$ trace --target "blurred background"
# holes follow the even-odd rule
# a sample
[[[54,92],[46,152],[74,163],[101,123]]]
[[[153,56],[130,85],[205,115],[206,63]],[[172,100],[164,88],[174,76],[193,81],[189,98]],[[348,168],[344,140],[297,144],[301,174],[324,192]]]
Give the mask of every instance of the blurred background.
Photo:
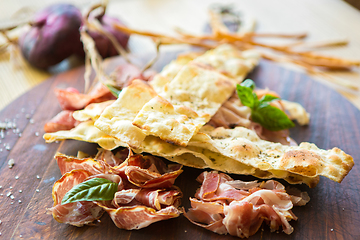
[[[121,18],[130,28],[176,36],[174,28],[179,27],[191,33],[198,34],[203,33],[208,19],[207,9],[211,4],[218,3],[230,5],[242,14],[245,19],[251,19],[256,21],[256,28],[257,32],[276,33],[285,33],[289,34],[307,32],[307,41],[323,41],[345,39],[349,41],[348,46],[322,49],[319,53],[350,59],[360,59],[360,33],[359,29],[360,17],[360,1],[352,0],[345,1],[337,0],[304,0],[300,1],[294,0],[252,0],[222,1],[194,0],[114,0],[109,2],[107,10],[108,15]],[[71,58],[61,63],[50,71],[39,70],[24,62],[11,61],[9,52],[2,52],[0,56],[0,110],[23,93],[57,73],[81,66],[82,62],[75,58]],[[0,23],[3,27],[22,17],[30,14],[59,0],[14,0],[8,1],[2,0],[0,4]],[[147,38],[138,36],[131,36],[128,47],[131,52],[137,54],[150,52],[155,53],[155,47],[152,41]],[[352,90],[318,79],[324,83],[334,88],[340,92],[355,105],[360,109],[360,97],[359,90]],[[350,72],[334,71],[329,74],[333,76],[360,87],[359,67]],[[83,10],[97,1],[73,0],[70,2]],[[168,48],[176,48],[187,49],[188,46],[161,47],[162,50]],[[6,40],[0,35],[0,44]],[[295,67],[294,70],[301,70]]]

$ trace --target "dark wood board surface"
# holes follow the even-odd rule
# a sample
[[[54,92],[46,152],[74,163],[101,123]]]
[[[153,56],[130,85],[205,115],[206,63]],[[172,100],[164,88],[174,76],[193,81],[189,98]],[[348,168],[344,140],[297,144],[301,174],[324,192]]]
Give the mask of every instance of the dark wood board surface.
[[[53,77],[20,97],[0,112],[0,121],[15,120],[22,137],[13,129],[6,130],[0,144],[0,204],[0,226],[1,238],[8,239],[140,239],[238,239],[229,235],[225,236],[216,234],[191,224],[184,216],[166,221],[155,223],[144,229],[134,231],[118,230],[106,213],[96,225],[79,228],[56,222],[45,210],[53,205],[51,194],[52,186],[61,176],[53,156],[57,151],[74,156],[78,150],[95,153],[97,145],[73,141],[65,141],[60,143],[46,144],[42,138],[44,124],[61,110],[54,94],[54,87],[74,87],[82,90],[84,68],[79,68]],[[322,178],[316,188],[312,189],[302,185],[296,187],[309,193],[311,200],[305,207],[296,207],[292,209],[299,219],[290,223],[294,228],[294,232],[289,236],[281,232],[272,234],[267,226],[249,239],[360,239],[360,189],[359,185],[360,173],[358,165],[360,152],[360,111],[335,91],[313,80],[306,75],[283,68],[273,62],[261,61],[261,63],[249,77],[255,80],[257,86],[263,88],[267,87],[278,92],[285,99],[301,103],[311,114],[311,124],[306,127],[297,126],[291,130],[291,135],[297,142],[306,141],[315,143],[321,148],[328,149],[337,146],[354,157],[355,166],[341,184]],[[189,208],[189,197],[193,196],[199,185],[194,179],[203,171],[184,167],[184,171],[174,183],[184,191],[183,206]],[[158,70],[177,55],[174,53],[166,53],[154,67]],[[110,69],[116,66],[122,60],[114,59],[108,65]],[[234,179],[253,180],[253,177],[232,175]],[[15,166],[9,170],[7,161],[14,158]],[[15,199],[5,196],[9,191],[14,195]],[[147,58],[140,58],[139,63],[146,62]]]

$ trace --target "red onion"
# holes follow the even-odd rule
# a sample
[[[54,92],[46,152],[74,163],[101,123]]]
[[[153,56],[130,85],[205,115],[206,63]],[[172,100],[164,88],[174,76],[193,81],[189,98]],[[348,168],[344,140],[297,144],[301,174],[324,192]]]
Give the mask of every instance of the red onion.
[[[56,4],[48,7],[35,14],[30,30],[23,33],[19,40],[19,45],[24,57],[34,66],[40,68],[47,68],[60,62],[74,53],[78,49],[82,47],[80,39],[79,28],[81,26],[82,20],[81,12],[75,6],[68,4]]]

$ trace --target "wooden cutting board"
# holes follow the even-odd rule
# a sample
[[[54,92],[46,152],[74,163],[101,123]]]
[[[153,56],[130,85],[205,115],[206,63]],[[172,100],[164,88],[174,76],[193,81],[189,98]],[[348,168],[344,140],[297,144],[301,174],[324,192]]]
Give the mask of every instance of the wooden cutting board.
[[[84,69],[82,67],[53,77],[20,97],[0,112],[0,121],[15,120],[17,128],[4,131],[4,138],[0,138],[0,197],[0,230],[2,239],[133,239],[236,239],[235,237],[219,235],[191,224],[184,216],[166,221],[155,223],[144,229],[134,231],[118,230],[106,213],[96,225],[79,228],[56,222],[46,209],[52,207],[53,201],[51,196],[52,186],[61,176],[53,156],[57,151],[74,156],[80,150],[91,153],[95,153],[97,145],[74,141],[65,141],[60,143],[46,144],[42,138],[44,124],[60,111],[54,92],[54,87],[74,87],[82,90]],[[249,77],[255,80],[257,86],[263,88],[267,87],[278,92],[285,99],[301,103],[311,114],[311,122],[309,126],[303,127],[297,126],[291,130],[291,135],[297,142],[306,141],[316,143],[319,147],[327,149],[337,146],[354,157],[355,166],[341,184],[322,177],[316,188],[312,189],[302,185],[297,187],[309,193],[311,200],[305,207],[295,207],[293,210],[299,220],[290,222],[295,231],[289,236],[283,233],[270,232],[267,225],[250,239],[360,239],[360,174],[358,163],[360,152],[360,111],[340,95],[327,87],[311,79],[306,75],[283,68],[274,63],[262,61]],[[184,191],[183,206],[189,209],[189,197],[193,196],[199,185],[194,179],[203,171],[184,167],[184,171],[174,183]],[[166,53],[154,67],[158,70],[176,56],[176,53]],[[108,68],[112,69],[123,60],[116,58],[108,62]],[[253,177],[232,175],[234,179],[253,180]],[[16,165],[10,170],[7,163],[9,159],[14,159]],[[136,58],[142,64],[148,59],[144,57]],[[10,191],[15,199],[6,196]],[[22,134],[20,138],[17,130]]]

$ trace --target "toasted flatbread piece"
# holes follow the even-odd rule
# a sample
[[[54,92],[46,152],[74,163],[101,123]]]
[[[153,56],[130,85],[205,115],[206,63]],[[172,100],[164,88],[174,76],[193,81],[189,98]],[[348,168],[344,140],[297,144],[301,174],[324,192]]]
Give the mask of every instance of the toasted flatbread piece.
[[[100,144],[98,145],[107,150],[111,150],[116,148],[122,146],[126,147],[126,144],[121,142],[115,138],[112,137],[99,130],[98,128],[94,127],[94,121],[86,121],[88,122],[83,122],[74,128],[70,130],[66,131],[60,131],[52,133],[45,133],[43,137],[47,143],[69,139],[77,140],[87,142]]]
[[[237,174],[252,175],[256,177],[265,179],[272,178],[282,178],[292,184],[296,184],[305,183],[311,187],[315,187],[319,180],[319,177],[308,177],[282,170],[271,169],[267,171],[258,169],[228,157],[224,156],[218,152],[214,152],[210,150],[199,147],[190,146],[184,147],[168,143],[157,137],[151,136],[147,136],[141,143],[141,147],[134,149],[136,153],[146,152],[154,155],[163,157],[171,161],[179,163],[188,166],[202,169],[209,168],[225,172]],[[66,131],[61,131],[54,133],[48,133],[44,135],[44,138],[48,143],[60,140],[71,139],[94,143],[98,143],[103,149],[111,150],[121,146],[126,148],[127,144],[123,143],[99,130],[94,126],[92,121],[88,121],[80,124],[72,130]]]
[[[134,80],[131,85],[123,89],[115,102],[106,108],[100,116],[95,122],[95,126],[105,133],[116,138],[120,141],[125,143],[134,148],[138,147],[147,135],[140,129],[132,124],[133,119],[147,102],[157,95],[153,89],[145,82],[140,80]]]
[[[186,146],[193,135],[197,133],[200,128],[209,121],[212,116],[217,112],[220,107],[231,95],[234,91],[237,83],[240,83],[254,66],[258,63],[259,57],[258,52],[254,51],[241,52],[232,46],[225,44],[207,52],[191,61],[189,57],[184,60],[177,60],[164,69],[164,70],[152,84],[160,96],[147,103],[135,118],[133,124],[144,130],[147,135],[157,136],[166,141],[174,143],[182,146]],[[174,73],[179,71],[175,77]]]
[[[321,175],[337,182],[341,182],[351,169],[354,164],[353,158],[338,148],[327,150],[320,149],[314,144],[304,142],[297,146],[289,146],[262,140],[252,131],[242,127],[238,127],[234,129],[214,128],[210,126],[205,126],[200,131],[190,142],[189,146],[201,147],[219,153],[224,156],[231,158],[249,166],[265,171],[275,170],[280,171],[286,171],[309,177],[315,177]]]
[[[228,44],[223,44],[218,47],[208,51],[204,54],[196,58],[193,62],[200,63],[211,66],[212,67],[223,74],[229,77],[237,79],[240,82],[242,82],[248,73],[258,64],[260,57],[259,52],[255,49],[240,51],[233,46]]]
[[[172,142],[185,147],[191,138],[203,125],[207,123],[220,107],[232,94],[235,89],[236,83],[234,79],[228,78],[214,70],[206,67],[190,63],[182,68],[182,69],[171,82],[167,85],[166,90],[163,94],[164,98],[159,96],[146,103],[134,120],[133,124],[144,130],[147,135],[157,136],[166,141]]]
[[[167,65],[163,68],[161,72],[155,75],[152,81],[150,81],[150,84],[157,93],[163,92],[164,87],[167,83],[171,82],[184,66],[197,57],[201,55],[201,53],[199,52],[189,52],[191,53],[182,54],[178,55],[176,59],[172,61]]]
[[[90,120],[96,121],[98,119],[105,108],[115,102],[115,100],[111,100],[107,101],[98,103],[94,103],[90,104],[83,109],[82,110],[74,111],[73,115],[74,119],[75,119],[82,122]]]
[[[204,148],[191,146],[183,147],[171,144],[164,141],[157,137],[151,136],[147,136],[142,143],[140,148],[134,150],[138,153],[144,152],[163,157],[171,161],[179,163],[188,166],[202,169],[209,168],[229,173],[237,174],[250,175],[263,179],[276,178],[281,178],[292,184],[299,184],[304,183],[311,187],[315,187],[319,181],[319,176],[309,177],[283,170],[270,169],[267,171],[258,169],[231,158],[225,156],[218,152],[214,152]]]

